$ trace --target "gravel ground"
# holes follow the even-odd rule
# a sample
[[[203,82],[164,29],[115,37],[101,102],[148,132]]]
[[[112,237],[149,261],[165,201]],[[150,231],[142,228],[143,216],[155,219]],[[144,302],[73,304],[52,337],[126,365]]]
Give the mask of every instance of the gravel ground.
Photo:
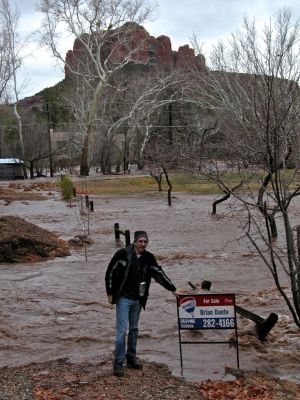
[[[151,363],[145,363],[143,371],[127,369],[124,377],[118,378],[112,375],[111,360],[106,360],[96,365],[88,364],[69,364],[65,359],[39,364],[32,364],[24,367],[5,369],[0,369],[1,400],[41,400],[76,399],[80,400],[97,399],[126,399],[130,400],[137,399],[163,399],[167,400],[192,399],[202,399],[199,387],[171,375],[166,366]]]
[[[126,368],[124,377],[118,378],[112,375],[112,360],[107,359],[97,364],[84,363],[72,364],[65,359],[13,368],[0,368],[0,400],[62,400],[66,399],[87,400],[178,400],[227,400],[231,399],[240,400],[295,400],[300,399],[300,386],[293,383],[272,378],[255,372],[231,370],[226,372],[236,375],[236,379],[228,382],[220,381],[188,382],[182,378],[174,377],[165,365],[145,362],[143,370],[134,370]]]

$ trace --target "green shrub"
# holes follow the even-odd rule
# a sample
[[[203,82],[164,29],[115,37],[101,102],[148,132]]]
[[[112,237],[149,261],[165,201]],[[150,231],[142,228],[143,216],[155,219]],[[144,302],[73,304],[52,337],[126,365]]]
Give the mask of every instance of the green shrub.
[[[61,188],[62,192],[62,196],[64,200],[71,200],[73,197],[74,189],[74,185],[71,179],[68,175],[62,175],[58,183]]]

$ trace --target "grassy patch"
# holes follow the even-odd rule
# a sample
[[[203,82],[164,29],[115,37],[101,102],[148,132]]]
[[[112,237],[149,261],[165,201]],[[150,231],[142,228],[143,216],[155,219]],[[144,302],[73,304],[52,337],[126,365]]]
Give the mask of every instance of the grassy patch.
[[[152,177],[148,176],[130,176],[113,176],[104,178],[88,178],[84,181],[78,180],[74,183],[78,192],[92,193],[97,194],[119,194],[142,193],[149,191],[154,192],[158,192],[158,185]],[[217,185],[213,180],[203,176],[175,175],[170,174],[170,178],[174,192],[182,192],[202,194],[220,194],[221,192]],[[250,172],[252,171],[239,173],[223,173],[222,180],[226,182],[227,186],[232,188],[236,186],[243,180],[244,184],[240,190],[247,191],[257,191],[262,183],[265,175],[262,171]],[[298,177],[294,176],[292,171],[284,171],[284,181],[293,181],[291,188],[300,183]],[[165,179],[162,179],[162,190],[166,192],[168,187]]]
[[[121,176],[107,176],[80,178],[72,177],[72,181],[68,181],[66,185],[67,193],[67,198],[71,196],[72,187],[74,184],[77,193],[87,194],[91,193],[100,195],[103,194],[114,194],[118,195],[151,192],[158,192],[158,186],[155,180],[149,176]],[[205,176],[175,175],[170,174],[170,178],[173,188],[173,192],[183,192],[199,194],[210,194],[217,195],[221,193],[216,183],[211,179]],[[36,194],[20,194],[21,190],[31,191],[40,190],[58,190],[61,185],[57,182],[33,182],[29,184],[10,184],[10,188],[20,190],[10,191],[1,187],[0,194],[0,198],[11,201],[16,200],[33,200]],[[261,171],[256,171],[255,174],[247,171],[240,173],[224,173],[222,176],[223,181],[231,188],[235,187],[244,179],[243,187],[238,190],[257,192],[266,174]],[[294,188],[300,184],[300,174],[295,174],[294,170],[283,171],[285,182],[292,182],[290,189]],[[163,192],[167,191],[168,187],[165,179],[162,179],[162,186]],[[35,199],[42,199],[41,194]]]
[[[28,201],[41,200],[45,200],[48,198],[39,193],[31,192],[25,192],[5,187],[1,187],[0,190],[0,199],[4,200],[5,202],[10,203],[14,201]]]
[[[149,176],[145,176],[139,177],[122,178],[114,177],[106,179],[88,179],[83,182],[77,181],[74,183],[78,192],[91,192],[95,194],[118,194],[141,193],[149,191],[156,192],[158,191],[158,186],[154,179]],[[189,176],[172,176],[170,177],[173,188],[173,191],[178,192],[203,193],[218,193],[219,191],[216,184],[209,181],[205,178]],[[168,189],[166,181],[162,180],[162,186],[164,193]]]
[[[142,193],[148,191],[157,191],[157,186],[154,180],[150,177],[133,177],[127,178],[119,177],[121,178],[115,177],[107,178],[103,179],[102,177],[99,179],[91,179],[87,178],[84,182],[80,181],[74,182],[76,187],[77,193],[81,192],[85,193],[91,192],[95,194],[119,194],[138,193]]]

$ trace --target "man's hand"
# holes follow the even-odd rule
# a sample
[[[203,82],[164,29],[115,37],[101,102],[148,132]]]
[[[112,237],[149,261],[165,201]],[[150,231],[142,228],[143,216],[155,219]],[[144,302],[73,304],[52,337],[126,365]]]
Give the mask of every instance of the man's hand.
[[[172,292],[174,296],[178,297],[177,296],[179,295],[186,294],[186,290],[184,289],[180,289],[180,288],[176,290],[177,291]]]
[[[109,304],[113,304],[113,300],[112,295],[108,295],[108,300]]]

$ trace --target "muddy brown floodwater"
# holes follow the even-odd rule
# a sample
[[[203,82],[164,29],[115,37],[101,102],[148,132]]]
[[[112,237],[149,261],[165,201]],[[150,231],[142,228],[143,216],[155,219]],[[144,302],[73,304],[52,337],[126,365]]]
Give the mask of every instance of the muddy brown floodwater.
[[[79,204],[70,208],[54,194],[44,201],[16,201],[4,206],[4,202],[0,199],[0,215],[17,215],[30,222],[56,233],[63,239],[68,240],[88,229],[94,244],[85,248],[74,248],[70,257],[47,260],[38,263],[0,264],[0,366],[14,366],[66,357],[72,362],[97,362],[112,353],[114,345],[114,307],[108,304],[105,291],[104,278],[107,265],[113,253],[117,250],[113,229],[114,223],[119,222],[121,229],[137,230],[145,229],[150,237],[149,250],[155,254],[167,274],[178,288],[189,289],[188,282],[198,283],[205,279],[212,281],[212,289],[218,293],[235,293],[237,304],[266,318],[272,311],[279,314],[279,320],[263,344],[254,335],[254,323],[238,316],[240,368],[256,370],[300,382],[299,345],[300,332],[291,319],[288,309],[276,290],[271,277],[258,256],[249,249],[243,240],[236,241],[241,235],[236,217],[228,215],[225,208],[219,208],[220,216],[214,217],[210,215],[212,196],[174,193],[172,208],[167,206],[165,193],[151,193],[146,194],[119,196],[91,196],[95,212],[81,216]],[[146,311],[142,312],[138,346],[139,356],[143,359],[167,364],[175,375],[180,375],[180,362],[176,304],[174,296],[153,281]],[[227,344],[183,344],[183,376],[190,380],[224,379],[224,365],[236,368],[236,350]],[[210,331],[186,331],[183,337],[190,341],[228,341],[232,331]],[[295,206],[295,220],[300,218],[300,204]]]

